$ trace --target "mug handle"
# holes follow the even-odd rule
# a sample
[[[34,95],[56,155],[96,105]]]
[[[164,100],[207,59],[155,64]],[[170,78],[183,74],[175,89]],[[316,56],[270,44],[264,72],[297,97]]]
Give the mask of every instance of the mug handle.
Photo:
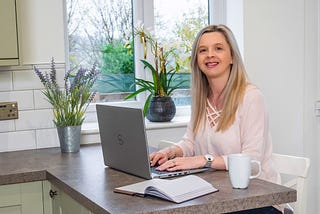
[[[257,178],[259,175],[260,177],[261,171],[261,163],[260,162],[255,160],[251,160],[251,163],[254,163],[258,165],[258,169],[259,169],[257,174],[256,175],[252,175],[251,174],[250,179]]]

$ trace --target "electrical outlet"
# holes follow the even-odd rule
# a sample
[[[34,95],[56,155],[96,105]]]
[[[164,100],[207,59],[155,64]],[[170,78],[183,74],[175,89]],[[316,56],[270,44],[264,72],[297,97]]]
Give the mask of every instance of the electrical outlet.
[[[18,106],[17,102],[1,102],[0,105],[0,120],[5,120],[18,119]]]

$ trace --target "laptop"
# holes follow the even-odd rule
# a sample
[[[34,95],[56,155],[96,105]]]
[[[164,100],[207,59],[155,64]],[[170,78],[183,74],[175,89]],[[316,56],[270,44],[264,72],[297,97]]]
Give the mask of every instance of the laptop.
[[[195,173],[207,170],[206,168],[179,171],[173,172],[168,172],[152,170],[150,166],[149,151],[149,147],[147,141],[145,129],[145,119],[141,108],[136,108],[128,107],[97,104],[96,106],[103,156],[105,165],[112,168],[131,174],[147,179],[158,178],[165,178]]]

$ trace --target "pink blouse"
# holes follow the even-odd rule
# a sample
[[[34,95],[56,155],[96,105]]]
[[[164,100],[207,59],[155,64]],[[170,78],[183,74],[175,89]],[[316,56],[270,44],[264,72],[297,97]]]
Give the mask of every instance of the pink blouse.
[[[222,132],[216,132],[217,123],[213,120],[221,112],[215,111],[214,107],[208,105],[209,111],[211,115],[207,113],[206,126],[202,125],[195,136],[192,130],[192,123],[188,124],[187,130],[181,141],[177,144],[182,150],[184,156],[193,156],[209,154],[216,156],[222,156],[226,165],[226,169],[228,169],[228,164],[227,155],[234,153],[249,153],[252,159],[257,160],[261,162],[262,172],[259,178],[275,183],[280,183],[280,176],[275,169],[271,158],[272,150],[272,140],[269,132],[268,117],[263,96],[260,90],[255,85],[248,85],[243,101],[238,107],[234,123],[226,130]]]

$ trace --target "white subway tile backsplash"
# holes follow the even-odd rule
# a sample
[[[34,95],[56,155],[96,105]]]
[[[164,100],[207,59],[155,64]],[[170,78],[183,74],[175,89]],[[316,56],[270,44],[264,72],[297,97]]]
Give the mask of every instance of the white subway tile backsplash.
[[[12,80],[12,72],[8,71],[0,71],[0,91],[9,91],[13,89]]]
[[[51,147],[59,146],[59,142],[56,130],[52,121],[53,119],[53,114],[51,105],[47,101],[41,91],[44,88],[37,75],[35,74],[33,65],[29,64],[30,65],[12,66],[0,66],[0,102],[17,101],[19,110],[19,118],[15,120],[8,120],[0,121],[0,152]],[[58,84],[62,87],[64,87],[65,63],[58,63],[56,65]],[[36,65],[40,70],[46,72],[50,71],[51,66],[49,58],[48,63]]]
[[[43,87],[39,79],[36,75],[33,70],[21,70],[19,71],[14,71],[13,74],[13,89],[16,90],[26,90],[39,89]]]
[[[41,90],[34,90],[34,101],[35,109],[48,109],[52,107],[50,103],[46,100],[46,98],[43,94]]]
[[[33,130],[29,130],[31,131],[8,132],[4,133],[0,133],[0,140],[1,138],[0,145],[0,152],[4,152],[13,151],[23,150],[36,149],[35,135],[35,131]]]
[[[0,134],[1,132],[5,132],[14,131],[15,130],[14,121],[15,120],[3,120],[1,121],[0,122]]]
[[[24,90],[41,89],[44,87],[43,86],[39,78],[35,73],[34,70],[22,70],[17,71],[14,71],[13,74],[13,89],[16,90]],[[58,84],[62,87],[64,87],[64,80],[65,70],[63,69],[57,69],[57,80]],[[45,72],[47,72],[47,69],[40,69],[40,71]]]
[[[34,106],[33,95],[32,91],[11,91],[9,92],[0,92],[0,101],[3,102],[18,102],[18,110],[29,110],[34,109]]]
[[[37,148],[42,148],[55,147],[60,147],[59,140],[56,128],[51,128],[53,129],[40,129],[36,130],[36,142]]]
[[[19,111],[19,118],[16,122],[16,131],[23,130],[37,129],[48,128],[53,128],[54,126],[53,121],[52,123],[53,118],[53,114],[51,109],[45,109],[41,110],[23,111]]]

